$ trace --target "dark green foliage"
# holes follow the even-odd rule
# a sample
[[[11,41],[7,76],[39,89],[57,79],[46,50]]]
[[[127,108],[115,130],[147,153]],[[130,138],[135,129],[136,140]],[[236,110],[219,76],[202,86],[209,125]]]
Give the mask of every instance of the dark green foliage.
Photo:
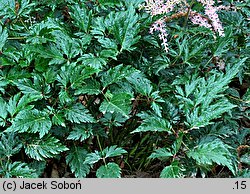
[[[165,167],[162,171],[160,175],[161,178],[181,178],[183,176],[182,171],[182,170],[179,165],[179,162],[177,161],[175,161],[171,163],[171,165]]]
[[[106,165],[104,165],[100,167],[97,170],[96,174],[97,178],[120,178],[121,176],[120,177],[121,170],[119,166],[115,163],[109,163]]]
[[[80,147],[72,147],[72,149],[70,149],[68,155],[66,157],[66,161],[68,165],[69,165],[71,170],[75,175],[77,177],[81,178],[86,177],[90,170],[90,168],[89,164],[83,164],[83,162],[86,158],[88,151]]]
[[[0,4],[0,177],[42,177],[50,174],[49,169],[62,165],[65,172],[60,172],[60,176],[69,175],[75,177],[119,178],[138,171],[155,171],[163,178],[200,177],[219,177],[221,171],[229,177],[249,177],[250,93],[250,66],[249,56],[250,50],[249,25],[250,7],[245,1],[237,2],[232,1],[229,10],[222,10],[218,12],[225,31],[225,37],[220,37],[208,29],[195,26],[183,17],[174,19],[167,23],[169,53],[165,52],[157,35],[149,33],[151,24],[158,19],[141,9],[144,0],[103,0],[95,1],[57,0],[53,1],[43,0],[2,0]],[[227,5],[227,2],[221,2],[220,5]]]
[[[37,110],[38,109],[35,109],[31,110],[25,110],[18,113],[11,124],[13,125],[6,130],[8,132],[12,132],[12,131],[20,133],[26,132],[31,133],[39,133],[39,137],[41,138],[46,134],[48,133],[51,128],[52,124],[50,118],[49,120],[49,115],[45,112]]]
[[[143,112],[136,115],[143,119],[143,121],[141,125],[131,133],[139,132],[154,131],[162,132],[166,132],[171,133],[171,127],[170,123],[166,120],[158,117],[158,116],[148,114],[145,112]]]
[[[8,163],[2,164],[2,166],[0,170],[1,175],[5,178],[24,178],[22,177],[29,178],[37,178],[38,175],[36,174],[34,169],[29,168],[27,164],[25,163],[17,162],[13,162],[15,163]]]
[[[67,139],[70,140],[78,140],[82,142],[83,141],[89,138],[93,135],[93,130],[91,126],[87,125],[86,126],[80,125],[78,125],[73,128],[73,129],[70,133]]]
[[[37,138],[28,139],[29,141],[25,144],[24,149],[25,147],[25,153],[30,157],[37,160],[42,160],[46,158],[50,158],[60,153],[60,152],[67,151],[68,149],[68,148],[61,144],[58,139],[49,136],[45,136],[43,139]]]
[[[72,122],[73,123],[83,123],[94,122],[94,118],[90,115],[87,109],[85,109],[83,105],[79,103],[74,105],[73,105],[67,108],[65,108],[65,115],[66,119]]]
[[[18,137],[17,136],[16,138],[14,133],[8,133],[8,135],[7,137],[4,133],[1,135],[0,150],[0,154],[1,158],[7,157],[8,158],[9,158],[20,151],[23,145],[21,143]]]
[[[221,141],[222,140],[216,139],[213,140],[209,138],[207,139],[201,140],[198,145],[187,153],[188,158],[193,158],[200,165],[211,165],[214,163],[213,162],[218,164],[221,165],[226,166],[235,174],[233,162],[235,156],[232,155],[230,151],[230,147],[226,144]]]
[[[100,111],[104,114],[108,112],[111,113],[119,113],[128,118],[130,116],[128,116],[130,112],[131,108],[130,103],[132,97],[131,95],[126,93],[122,93],[116,94],[106,93],[106,98],[103,102],[100,107]]]

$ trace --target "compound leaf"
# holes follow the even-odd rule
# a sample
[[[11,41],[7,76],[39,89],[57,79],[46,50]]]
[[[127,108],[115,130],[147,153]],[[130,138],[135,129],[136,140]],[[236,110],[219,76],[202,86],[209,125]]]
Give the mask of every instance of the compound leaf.
[[[232,67],[228,68],[226,74],[220,73],[214,73],[207,79],[194,76],[195,78],[188,83],[188,80],[185,84],[185,90],[178,86],[176,88],[177,94],[176,96],[179,100],[181,109],[184,110],[187,120],[187,125],[191,128],[198,128],[206,126],[212,123],[211,120],[221,117],[223,113],[227,112],[237,106],[230,103],[223,93],[228,87],[228,85],[233,78],[239,71],[242,64],[246,61],[246,57]]]
[[[5,120],[7,117],[8,113],[7,109],[7,105],[5,101],[0,97],[0,126],[5,126]]]
[[[78,103],[66,108],[65,109],[65,115],[66,119],[74,123],[78,123],[78,124],[82,122],[85,123],[90,123],[95,121],[91,114],[89,112],[82,104]]]
[[[19,152],[23,145],[20,141],[18,137],[13,132],[11,133],[3,133],[1,134],[0,147],[0,156],[1,158],[6,157],[10,158],[10,157]]]
[[[132,96],[130,94],[124,93],[120,93],[116,94],[111,94],[111,96],[109,99],[105,99],[102,103],[99,109],[103,114],[108,113],[106,112],[115,113],[120,113],[127,118],[129,118],[129,114],[131,109],[131,100]]]
[[[248,153],[244,154],[242,157],[241,155],[240,161],[245,164],[250,165],[250,153]]]
[[[115,163],[111,162],[111,163],[106,164],[108,165],[103,165],[98,168],[96,172],[96,173],[97,178],[120,178],[121,176],[121,168]]]
[[[162,171],[160,175],[161,178],[181,178],[182,176],[182,170],[180,166],[179,167],[179,162],[177,161],[173,161],[171,164],[171,165],[165,167]]]
[[[112,157],[119,156],[125,153],[127,153],[127,151],[123,149],[118,147],[115,145],[114,146],[106,147],[102,152],[103,157],[108,158],[108,157]]]
[[[26,95],[21,96],[21,93],[18,93],[10,98],[8,103],[7,105],[7,109],[11,116],[12,117],[19,112],[25,110],[29,111],[30,110],[35,106],[33,105],[27,105],[33,101],[37,100],[38,99],[34,96]]]
[[[91,67],[95,69],[103,69],[101,68],[107,64],[105,63],[107,63],[105,58],[100,57],[93,55],[95,54],[90,53],[88,54],[86,54],[82,55],[79,59],[78,57],[78,61],[87,66]]]
[[[2,27],[0,24],[0,51],[2,51],[2,49],[4,46],[7,40],[8,36],[7,29],[2,29]]]
[[[90,153],[88,154],[84,162],[84,164],[88,164],[91,165],[97,162],[102,159],[100,152],[96,151],[92,153]]]
[[[25,132],[32,133],[39,133],[40,138],[41,138],[46,134],[48,133],[52,126],[52,123],[47,112],[36,110],[38,109],[35,109],[31,110],[24,110],[18,113],[11,124],[13,125],[6,130],[8,132],[12,131],[21,133]]]
[[[121,64],[117,66],[113,68],[112,68],[107,71],[102,75],[101,80],[103,84],[104,87],[106,87],[111,84],[116,83],[126,77],[129,77],[133,72],[138,71],[130,66],[124,66]]]
[[[111,30],[112,33],[115,37],[117,41],[121,46],[120,52],[122,52],[124,50],[131,51],[135,49],[134,45],[139,41],[140,37],[138,34],[140,30],[139,29],[140,27],[137,22],[138,22],[138,16],[135,12],[135,10],[131,5],[128,10],[124,12],[120,12],[115,15],[114,16],[114,24],[112,29]]]
[[[45,84],[41,78],[37,76],[34,76],[34,80],[33,82],[29,79],[23,79],[19,80],[16,82],[14,82],[16,86],[20,89],[23,94],[30,94],[28,95],[38,98],[36,99],[41,99],[47,94],[50,92],[50,85],[46,85],[45,87]]]
[[[75,22],[74,23],[77,27],[86,33],[88,33],[90,26],[92,18],[92,11],[90,11],[86,9],[83,7],[82,8],[78,5],[75,5],[70,7],[71,11],[70,14],[72,18]]]
[[[38,176],[35,172],[35,170],[30,168],[29,167],[26,163],[18,162],[11,163],[7,162],[4,166],[3,164],[3,169],[0,169],[0,175],[3,174],[3,177],[6,178],[37,178]]]
[[[158,148],[160,149],[156,149],[149,157],[149,158],[153,159],[157,158],[161,160],[167,159],[172,156],[173,156],[173,152],[172,154],[171,151],[167,148]]]
[[[92,136],[93,134],[92,128],[90,126],[78,125],[74,127],[73,130],[72,130],[67,138],[69,140],[78,140],[82,142],[83,141]]]
[[[41,139],[37,137],[35,137],[31,139],[26,143],[24,147],[25,149],[25,153],[30,157],[36,160],[41,161],[39,160],[44,160],[45,158],[49,158],[53,157],[61,152],[69,150],[66,146],[62,145],[59,140],[54,137],[50,136],[46,136]]]
[[[82,84],[81,86],[76,89],[75,94],[76,95],[83,94],[96,95],[100,93],[101,92],[100,87],[100,83],[95,80],[91,79],[90,79],[86,81],[86,84]]]
[[[74,146],[69,152],[67,156],[66,157],[66,162],[69,166],[72,172],[78,178],[82,178],[86,177],[86,176],[90,171],[90,167],[88,164],[84,164],[83,162],[85,159],[88,153],[85,149],[80,147],[76,147]]]
[[[151,84],[150,80],[147,79],[141,72],[137,71],[134,72],[125,78],[133,85],[133,86],[136,91],[141,94],[146,96],[150,96],[151,92],[152,92],[153,88]]]
[[[171,133],[171,126],[169,122],[165,119],[159,117],[155,115],[151,115],[145,112],[141,112],[143,113],[139,113],[138,116],[142,119],[143,119],[142,123],[138,128],[133,131],[132,132],[132,133],[141,132],[151,131],[158,132],[166,132]]]
[[[233,156],[230,151],[229,149],[230,147],[229,146],[218,139],[216,139],[212,141],[210,139],[202,141],[199,144],[188,152],[187,155],[190,158],[192,158],[199,164],[207,165],[205,164],[211,165],[214,163],[224,166],[226,166],[234,173],[235,173],[233,163]]]

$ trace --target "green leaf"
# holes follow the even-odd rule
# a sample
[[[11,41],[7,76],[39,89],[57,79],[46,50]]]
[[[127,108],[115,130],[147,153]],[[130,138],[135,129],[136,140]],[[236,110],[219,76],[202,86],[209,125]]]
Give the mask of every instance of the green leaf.
[[[82,125],[78,125],[73,128],[73,132],[72,130],[67,138],[69,140],[77,140],[81,141],[81,142],[85,140],[93,135],[93,131],[91,127],[92,126],[85,125],[87,126]]]
[[[102,159],[101,155],[99,154],[101,153],[95,150],[95,152],[91,153],[88,154],[84,162],[84,164],[88,164],[91,165],[97,162]]]
[[[125,66],[121,64],[115,67],[110,69],[104,73],[102,74],[101,81],[102,82],[104,87],[106,87],[111,84],[116,83],[126,77],[128,77],[133,73],[138,71],[130,66]]]
[[[247,154],[242,155],[240,159],[241,163],[243,163],[249,165],[250,165],[250,153],[245,153]]]
[[[0,26],[0,51],[2,51],[2,49],[4,46],[6,42],[8,37],[8,33],[6,28],[4,29],[3,30],[1,24]]]
[[[187,156],[194,159],[198,164],[207,165],[211,165],[215,163],[219,165],[226,166],[235,174],[235,172],[233,164],[233,156],[230,151],[230,147],[219,139],[215,139],[211,141],[211,139],[204,139],[206,140],[200,142],[197,146],[187,152]]]
[[[221,137],[219,138],[223,139],[234,136],[238,139],[238,142],[242,141],[241,140],[241,138],[237,137],[237,134],[240,135],[237,130],[239,127],[239,125],[237,121],[227,122],[228,121],[224,122],[217,122],[214,124],[208,127],[205,128],[208,129],[210,135],[212,135],[216,137]],[[235,130],[232,130],[233,129]]]
[[[20,7],[18,11],[18,15],[24,17],[28,17],[30,13],[34,8],[35,4],[36,5],[35,3],[30,1],[31,0],[21,0],[20,3]]]
[[[159,117],[155,115],[149,114],[145,112],[141,112],[143,113],[136,114],[142,119],[143,119],[142,124],[137,128],[133,131],[130,133],[143,132],[151,131],[156,132],[166,132],[171,133],[171,126],[169,122],[165,119]]]
[[[186,115],[187,119],[187,122],[190,124],[191,128],[196,128],[203,127],[212,123],[211,120],[219,118],[223,113],[227,112],[236,107],[237,106],[232,104],[226,99],[220,99],[214,104],[212,104],[200,113],[200,109],[199,108],[195,108],[192,112]]]
[[[51,32],[55,38],[55,40],[56,44],[53,44],[50,48],[50,50],[56,53],[60,53],[65,59],[65,55],[67,56],[66,59],[67,60],[74,58],[80,54],[82,54],[82,52],[80,44],[78,40],[69,36],[65,31],[57,30],[55,30]]]
[[[36,109],[32,109],[34,110],[25,110],[18,113],[11,124],[13,125],[6,130],[8,132],[14,131],[15,132],[21,133],[25,132],[32,133],[39,133],[40,138],[41,138],[46,134],[48,133],[52,126],[52,125],[51,121],[47,112],[40,111]]]
[[[46,166],[46,161],[37,161],[35,160],[27,165],[30,167],[28,168],[35,169],[35,171],[38,176],[37,178],[41,178],[44,172],[45,172]]]
[[[150,107],[151,107],[154,112],[160,117],[162,117],[162,107],[158,104],[161,102],[166,102],[160,97],[159,92],[161,91],[156,91],[150,94],[151,99],[152,97],[152,102]]]
[[[171,148],[172,146],[172,151],[174,155],[176,155],[180,149],[183,142],[183,138],[184,134],[181,130],[179,133],[178,131],[178,136],[175,141],[172,145]]]
[[[232,40],[232,32],[231,30],[229,31],[230,30],[226,31],[226,35],[222,37],[218,37],[218,41],[217,41],[218,43],[217,44],[213,44],[215,47],[213,49],[214,54],[212,55],[217,56],[223,56],[221,55],[227,52],[228,52],[230,44],[231,44]]]
[[[110,127],[115,126],[122,126],[122,124],[128,119],[121,114],[119,113],[106,113],[100,120],[103,124]]]
[[[246,102],[244,103],[246,103],[250,104],[250,88],[248,88],[242,99]]]
[[[173,156],[173,152],[172,154],[169,148],[158,148],[160,149],[156,149],[149,157],[150,159],[154,159],[159,158],[157,159],[163,160],[168,159],[168,158]]]
[[[121,170],[119,166],[115,163],[111,162],[111,163],[106,164],[108,165],[103,165],[98,168],[96,172],[97,179],[98,178],[120,178],[121,176]]]
[[[100,56],[101,57],[107,59],[111,58],[115,60],[117,60],[117,55],[119,54],[117,50],[107,49],[105,49],[101,51]]]
[[[53,18],[48,17],[45,21],[42,21],[38,23],[36,23],[30,27],[30,34],[26,41],[27,43],[36,44],[42,44],[55,41],[55,37],[51,33],[55,30],[60,30],[61,28]]]
[[[90,167],[88,164],[84,164],[83,161],[84,161],[86,157],[88,152],[84,149],[80,147],[75,147],[75,146],[71,148],[67,156],[66,157],[66,162],[69,166],[72,172],[73,174],[74,172],[75,177],[80,178],[84,178],[90,171]]]
[[[1,75],[2,73],[0,70],[0,92],[3,94],[5,94],[5,88],[9,83],[8,79],[7,81],[6,78]],[[1,63],[1,59],[0,61],[0,65],[3,65]]]
[[[25,153],[30,157],[38,161],[43,160],[46,158],[50,158],[54,157],[58,154],[65,151],[69,150],[66,146],[62,145],[59,140],[54,137],[50,136],[46,136],[42,138],[43,139],[36,137],[30,138],[28,142],[26,143],[24,147],[25,149]]]
[[[3,82],[13,83],[17,82],[19,79],[30,78],[31,76],[31,74],[27,71],[17,66],[14,66],[9,69],[5,69],[2,71],[0,71],[0,78],[5,81]]]
[[[81,73],[81,77],[83,77],[85,79],[90,78],[96,74],[97,74],[101,71],[100,70],[95,68],[83,65],[84,69],[83,67]]]
[[[61,87],[61,91],[64,91],[64,93],[69,93],[71,88],[72,89],[77,90],[83,88],[85,84],[89,85],[93,87],[96,85],[98,85],[98,83],[96,83],[90,79],[86,80],[86,79],[91,77],[94,73],[98,73],[98,70],[92,68],[87,66],[81,65],[79,65],[75,63],[71,63],[61,67],[61,71],[60,72],[57,76],[56,78],[59,83],[58,85]],[[87,83],[90,81],[94,82],[93,84],[91,83]]]
[[[61,112],[63,111],[59,109],[58,111],[58,109],[56,110],[53,108],[49,106],[47,106],[48,111],[50,111],[50,114],[54,115],[52,117],[52,124],[55,125],[59,126],[66,127],[64,116],[65,115]]]
[[[7,105],[5,101],[0,97],[0,126],[5,126],[6,122],[5,120],[7,117],[8,113],[7,109]]]
[[[124,2],[127,7],[132,5],[132,6],[136,8],[140,7],[140,5],[145,1],[143,0],[128,0],[124,1]]]
[[[223,93],[228,87],[228,85],[234,77],[239,71],[241,67],[246,60],[246,57],[232,67],[227,68],[226,74],[215,72],[206,79],[195,76],[191,81],[186,81],[185,86],[185,90],[178,86],[176,87],[176,91],[177,95],[176,96],[179,100],[180,107],[184,112],[187,119],[187,125],[191,128],[198,128],[203,127],[212,123],[211,120],[221,117],[223,113],[228,112],[236,106],[230,103]]]
[[[30,168],[29,167],[26,163],[19,162],[9,163],[8,162],[3,166],[3,169],[0,169],[0,175],[3,174],[3,177],[6,178],[37,178],[38,176],[35,172],[35,170]]]
[[[89,112],[82,104],[78,103],[66,108],[65,109],[65,115],[66,119],[74,123],[78,123],[78,124],[82,122],[85,123],[91,123],[95,121],[95,120]]]
[[[45,47],[41,45],[35,45],[33,46],[29,45],[27,46],[30,51],[37,54],[37,56],[42,57],[40,58],[48,59],[50,60],[49,65],[58,64],[62,64],[66,62],[66,60],[63,56],[63,54],[60,50],[56,48],[56,46],[51,43],[50,45],[49,43],[47,47]]]
[[[63,114],[61,113],[54,113],[53,117],[52,118],[52,124],[57,125],[61,125],[62,127],[66,127],[65,120],[63,117]]]
[[[99,17],[94,21],[92,33],[93,34],[95,35],[96,39],[99,39],[101,44],[106,48],[110,48],[114,50],[116,50],[115,43],[117,44],[118,43],[120,47],[119,52],[125,51],[133,51],[135,48],[135,44],[139,41],[140,37],[139,33],[140,31],[139,19],[138,15],[133,7],[134,6],[129,6],[129,7],[126,11],[112,12],[105,18],[103,17]],[[106,33],[108,31],[110,35],[111,36],[107,38]]]
[[[117,6],[122,2],[118,0],[99,0],[99,2],[97,3],[99,3],[103,6],[108,6],[113,7]]]
[[[74,21],[74,23],[72,23],[78,27],[78,28],[86,33],[89,31],[92,19],[92,11],[87,10],[85,7],[81,7],[77,4],[70,7],[71,12],[70,13],[71,16]]]
[[[60,78],[58,75],[57,80],[66,88],[68,87],[67,84],[70,83],[70,87],[75,90],[76,90],[82,87],[83,86],[84,88],[84,84],[88,84],[88,82],[93,75],[93,74],[97,74],[100,70],[96,69],[95,68],[83,65],[79,65],[75,63],[71,63],[70,65],[64,66],[61,69]],[[98,85],[98,83],[93,83],[93,85]]]
[[[69,93],[67,89],[63,88],[62,87],[58,95],[61,106],[62,105],[68,104],[74,101],[74,100],[70,94]]]
[[[8,159],[15,154],[17,154],[21,149],[23,145],[20,141],[18,137],[15,133],[11,132],[12,133],[3,133],[1,134],[0,147],[0,158],[4,158],[7,157]]]
[[[248,169],[243,169],[243,171],[242,169],[237,177],[238,178],[249,178],[250,176],[250,170]]]
[[[86,84],[84,84],[77,88],[75,92],[75,95],[84,94],[95,95],[99,95],[97,94],[101,93],[100,87],[100,83],[93,79],[88,79],[90,80],[86,80]]]
[[[8,18],[8,17],[13,18],[15,16],[15,12],[12,10],[15,10],[15,1],[13,0],[5,0],[1,2],[0,7],[0,16],[4,16]]]
[[[120,93],[116,94],[111,94],[110,98],[109,99],[105,99],[102,103],[99,109],[103,114],[106,114],[107,112],[114,113],[120,113],[127,118],[129,118],[129,114],[131,109],[131,101],[132,97],[130,94],[124,93]]]
[[[29,105],[29,103],[30,103],[37,100],[37,97],[35,96],[25,95],[21,96],[21,93],[18,93],[10,98],[7,107],[7,109],[11,116],[12,117],[21,111],[25,110],[29,111],[30,110],[35,106],[33,105]]]
[[[128,10],[124,12],[117,12],[114,16],[114,24],[111,31],[117,41],[121,46],[120,52],[122,52],[124,50],[131,51],[135,49],[134,45],[139,41],[140,37],[139,33],[140,29],[140,25],[138,23],[138,16],[135,11],[135,10],[131,5]]]
[[[31,80],[27,79],[22,79],[15,82],[14,83],[18,88],[19,89],[20,89],[23,94],[30,94],[28,95],[35,97],[33,98],[41,99],[47,95],[50,91],[50,85],[44,83],[44,82],[41,77],[35,76],[34,77],[34,81],[32,82]]]
[[[102,154],[104,158],[119,156],[123,154],[127,153],[127,151],[123,149],[118,147],[118,149],[116,145],[113,146],[107,147],[103,150],[101,154]]]
[[[52,29],[51,34],[55,40],[43,46],[42,44],[31,45],[31,44],[26,46],[26,48],[36,54],[40,57],[45,59],[49,59],[49,65],[56,64],[61,64],[65,63],[71,59],[82,53],[81,45],[80,44],[79,40],[71,37],[64,31],[60,30],[53,30]]]
[[[40,85],[38,86],[37,84],[38,88],[30,81],[32,80],[27,79],[24,79],[20,80],[14,84],[23,92],[21,93],[27,94],[31,94],[38,97],[38,98],[42,98],[43,97]]]
[[[78,62],[80,62],[85,65],[91,67],[95,69],[103,69],[101,68],[107,64],[105,63],[107,63],[105,58],[100,57],[93,55],[95,54],[90,53],[88,54],[86,54],[82,55],[79,59],[78,57]]]
[[[172,162],[171,165],[165,167],[162,171],[160,175],[160,178],[181,178],[182,176],[182,171],[183,171],[179,165],[180,165],[178,161],[176,161],[176,160]]]
[[[99,43],[101,43],[102,47],[112,50],[117,51],[117,45],[115,41],[111,39],[102,37],[101,36],[98,40]]]
[[[141,94],[149,97],[153,89],[152,85],[151,84],[150,80],[149,80],[140,72],[138,71],[136,71],[134,72],[125,78],[133,85],[133,86],[136,91]]]
[[[43,46],[41,44],[31,45],[27,45],[26,48],[34,53],[36,53],[39,57],[47,59],[49,59],[49,65],[56,64],[62,64],[67,62],[73,58],[80,54],[82,54],[82,51],[81,46],[79,40],[71,37],[67,34],[61,30],[53,30],[52,29],[51,34],[55,40]]]

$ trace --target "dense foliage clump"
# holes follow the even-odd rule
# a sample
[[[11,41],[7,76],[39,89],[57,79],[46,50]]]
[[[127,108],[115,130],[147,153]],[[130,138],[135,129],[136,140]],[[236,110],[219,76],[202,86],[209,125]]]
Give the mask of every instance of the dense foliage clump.
[[[169,178],[192,177],[250,177],[250,138],[250,62],[249,58],[250,48],[250,4],[248,0],[240,1],[175,0],[171,1],[135,0],[53,0],[2,0],[0,6],[0,177],[156,177]]]

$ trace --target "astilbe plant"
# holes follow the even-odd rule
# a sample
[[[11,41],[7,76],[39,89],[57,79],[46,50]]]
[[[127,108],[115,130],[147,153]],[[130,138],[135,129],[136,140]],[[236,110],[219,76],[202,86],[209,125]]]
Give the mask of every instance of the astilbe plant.
[[[110,177],[115,178],[140,176],[169,178],[190,177],[249,177],[250,92],[249,59],[250,48],[249,27],[250,6],[245,2],[218,1],[158,0],[97,0],[56,0],[52,2],[48,0],[1,0],[0,7],[0,177]]]
[[[198,1],[192,0],[190,4],[185,0],[146,0],[145,4],[146,5],[142,7],[153,16],[160,16],[160,18],[155,21],[150,29],[150,33],[153,33],[155,31],[159,33],[159,37],[166,52],[168,52],[168,45],[167,41],[168,33],[166,29],[167,22],[173,19],[177,19],[182,17],[186,17],[186,20],[190,19],[192,23],[201,26],[208,28],[216,32],[218,32],[219,36],[224,36],[224,32],[221,21],[220,21],[217,13],[218,9],[214,4],[216,3],[212,0],[196,0]],[[196,3],[201,3],[204,8],[204,13],[200,13],[192,9],[192,6]]]

